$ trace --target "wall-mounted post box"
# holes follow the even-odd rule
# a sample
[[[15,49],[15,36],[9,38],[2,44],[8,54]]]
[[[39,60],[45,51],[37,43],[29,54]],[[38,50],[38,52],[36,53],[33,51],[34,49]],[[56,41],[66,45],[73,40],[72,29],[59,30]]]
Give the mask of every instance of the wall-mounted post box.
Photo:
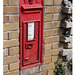
[[[42,51],[43,47],[42,49],[43,43],[43,17],[44,11],[43,13],[44,5],[44,0],[20,0],[20,68],[22,69],[38,65],[42,64],[42,53],[43,55]]]

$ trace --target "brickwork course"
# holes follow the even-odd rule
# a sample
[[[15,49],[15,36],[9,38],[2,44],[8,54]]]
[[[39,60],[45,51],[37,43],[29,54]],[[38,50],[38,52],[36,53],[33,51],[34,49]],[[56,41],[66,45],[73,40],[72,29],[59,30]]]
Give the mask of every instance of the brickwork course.
[[[63,0],[44,0],[44,18],[43,33],[44,31],[43,36],[43,64],[39,66],[39,65],[34,67],[28,68],[21,71],[20,68],[20,50],[19,45],[20,45],[19,41],[20,39],[19,32],[20,30],[19,25],[20,27],[19,20],[19,2],[21,1],[17,0],[3,0],[3,7],[4,5],[3,10],[3,75],[55,75],[54,71],[55,67],[55,62],[58,60],[59,52],[62,47],[61,45],[60,47],[60,35],[59,37],[60,33],[60,24],[61,20],[65,17],[64,16],[61,12],[61,5]]]

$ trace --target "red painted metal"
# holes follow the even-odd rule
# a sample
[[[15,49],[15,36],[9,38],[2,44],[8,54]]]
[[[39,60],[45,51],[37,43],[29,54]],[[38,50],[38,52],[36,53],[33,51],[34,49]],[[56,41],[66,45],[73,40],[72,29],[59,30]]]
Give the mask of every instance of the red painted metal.
[[[28,68],[34,66],[41,65],[42,63],[43,48],[43,21],[44,11],[43,13],[44,7],[44,0],[20,0],[20,68],[21,70],[25,68]],[[30,22],[34,22],[34,29],[35,27],[34,32],[34,39],[30,40],[28,40],[28,23],[32,23]]]

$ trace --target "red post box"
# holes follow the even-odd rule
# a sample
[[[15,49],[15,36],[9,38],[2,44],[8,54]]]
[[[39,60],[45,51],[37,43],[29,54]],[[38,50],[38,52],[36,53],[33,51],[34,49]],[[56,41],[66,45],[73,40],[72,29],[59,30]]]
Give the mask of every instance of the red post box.
[[[42,56],[43,52],[42,54],[43,50],[42,52],[43,46],[43,17],[44,11],[43,13],[44,7],[44,0],[20,0],[20,69],[22,69],[38,65],[42,64]]]

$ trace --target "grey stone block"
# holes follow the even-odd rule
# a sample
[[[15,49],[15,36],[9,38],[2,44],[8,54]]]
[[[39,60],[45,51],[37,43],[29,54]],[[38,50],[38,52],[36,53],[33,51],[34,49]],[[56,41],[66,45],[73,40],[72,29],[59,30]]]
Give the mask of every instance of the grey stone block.
[[[66,21],[61,23],[61,27],[66,28],[71,28],[72,26],[72,22],[70,21],[71,22]]]
[[[72,7],[66,7],[66,6],[62,8],[62,11],[63,13],[72,14]]]
[[[72,58],[72,54],[68,54],[70,55],[67,55],[67,59],[69,62]]]
[[[65,56],[71,55],[72,53],[72,49],[62,49],[62,52],[61,50],[60,55]]]
[[[65,67],[65,75],[72,75],[72,73],[67,67],[66,65]]]
[[[60,41],[65,43],[73,41],[72,40],[72,36],[66,37],[63,35],[59,36],[61,37],[60,40]]]
[[[71,37],[73,35],[73,31],[71,27]]]
[[[25,69],[24,69],[20,71],[20,75],[30,75],[30,74],[39,72],[39,66],[35,66],[37,67],[33,67]]]
[[[66,48],[71,49],[72,47],[72,42],[68,43],[66,43],[64,44],[64,48]]]

